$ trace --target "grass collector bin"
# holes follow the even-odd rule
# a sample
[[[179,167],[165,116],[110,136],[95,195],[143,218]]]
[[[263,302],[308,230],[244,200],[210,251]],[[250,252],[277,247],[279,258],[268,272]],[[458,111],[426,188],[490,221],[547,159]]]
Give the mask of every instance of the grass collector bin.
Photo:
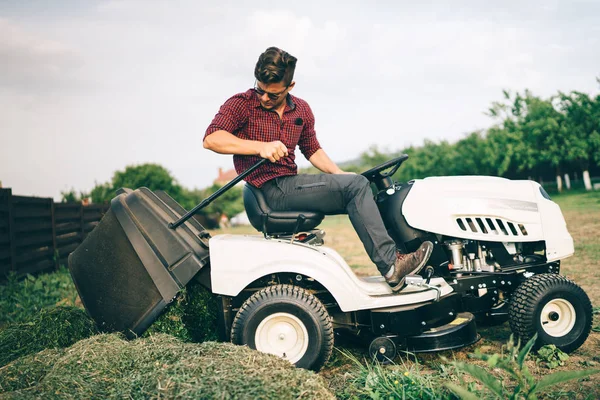
[[[163,191],[152,192],[145,187],[133,191],[129,189],[120,189],[112,201],[110,208],[98,225],[69,257],[69,269],[82,302],[89,314],[96,322],[99,329],[106,332],[119,331],[130,337],[139,336],[150,326],[181,289],[209,263],[208,241],[209,234],[198,221],[192,218],[175,229],[169,229],[168,224],[184,215],[186,211]]]

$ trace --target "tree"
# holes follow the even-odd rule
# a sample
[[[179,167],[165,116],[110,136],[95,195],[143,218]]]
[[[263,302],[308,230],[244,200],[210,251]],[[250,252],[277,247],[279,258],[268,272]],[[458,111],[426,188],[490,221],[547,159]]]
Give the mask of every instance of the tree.
[[[101,184],[96,183],[90,193],[92,203],[103,203],[111,200],[115,195],[115,191],[110,183],[106,182],[107,183]]]
[[[61,202],[65,203],[66,202],[81,202],[84,198],[88,197],[88,195],[82,192],[77,193],[73,187],[70,191],[66,191],[66,192],[61,191],[61,198],[62,196]]]
[[[594,100],[587,94],[574,91],[569,94],[559,93],[557,106],[565,115],[565,127],[567,139],[566,145],[564,149],[565,155],[567,160],[575,164],[583,173],[584,183],[587,190],[592,190],[591,181],[589,175],[589,167],[591,162],[600,157],[594,154],[600,150],[600,115],[597,111],[598,107],[598,98]]]
[[[557,110],[552,103],[553,99],[543,100],[528,93],[524,101],[527,106],[527,113],[519,119],[519,127],[523,133],[523,141],[531,155],[529,168],[541,162],[546,161],[555,168],[558,191],[562,189],[562,181],[561,177],[563,168],[568,161],[567,151],[570,141],[569,133],[566,128],[564,115]]]
[[[493,175],[495,172],[485,161],[486,148],[488,144],[482,132],[478,131],[469,134],[455,144],[455,159],[453,162],[453,173],[456,175]]]
[[[556,98],[542,99],[525,90],[523,95],[516,93],[512,99],[509,92],[504,91],[505,100],[509,100],[509,104],[497,102],[493,103],[489,115],[498,118],[505,118],[495,130],[491,128],[489,132],[499,136],[499,131],[503,131],[505,149],[507,153],[500,164],[500,174],[504,174],[512,170],[516,173],[538,173],[544,164],[548,164],[555,168],[556,174],[557,186],[560,192],[562,185],[561,172],[565,164],[569,162],[566,151],[571,139],[565,124],[565,115],[558,110],[553,103]],[[510,155],[510,161],[505,157]]]
[[[224,214],[230,218],[244,211],[244,205],[243,201],[242,188],[238,186],[234,186],[223,194],[203,210],[207,214],[217,214],[219,215]],[[215,184],[203,190],[196,191],[194,195],[198,203],[202,200],[208,197],[222,187],[220,184]]]
[[[98,184],[92,189],[91,193],[93,202],[103,202],[111,200],[116,195],[116,191],[120,188],[127,188],[136,189],[142,187],[146,187],[151,190],[162,190],[166,192],[178,202],[183,202],[186,200],[184,196],[184,191],[181,185],[173,178],[168,170],[157,164],[148,163],[134,166],[127,166],[124,171],[116,171],[110,183]]]

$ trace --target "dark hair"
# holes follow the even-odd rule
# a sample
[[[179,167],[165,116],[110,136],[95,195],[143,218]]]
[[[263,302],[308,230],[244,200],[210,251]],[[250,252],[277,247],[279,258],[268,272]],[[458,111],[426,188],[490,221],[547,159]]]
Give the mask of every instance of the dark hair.
[[[281,83],[286,86],[290,85],[293,79],[297,58],[282,50],[276,47],[269,47],[265,52],[260,55],[255,68],[254,75],[257,80],[266,84],[283,82]]]

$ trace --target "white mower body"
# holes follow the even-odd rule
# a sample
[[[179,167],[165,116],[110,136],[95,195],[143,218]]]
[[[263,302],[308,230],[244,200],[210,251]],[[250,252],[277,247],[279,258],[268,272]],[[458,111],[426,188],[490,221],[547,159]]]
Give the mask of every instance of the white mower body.
[[[231,235],[227,234],[211,237],[209,244],[211,259],[211,285],[213,293],[230,296],[236,296],[251,283],[260,278],[279,273],[293,273],[316,280],[332,294],[341,310],[345,312],[405,305],[413,305],[435,300],[438,293],[436,289],[410,286],[406,288],[399,294],[394,294],[382,276],[362,278],[358,277],[336,251],[325,246],[315,246],[274,239],[267,240],[259,235]],[[443,278],[433,278],[429,285],[437,287],[441,296],[447,295],[453,291]]]
[[[413,186],[404,203],[402,212],[409,225],[413,228],[457,238],[505,243],[508,249],[512,243],[546,241],[546,261],[555,261],[571,256],[574,252],[573,240],[567,229],[565,220],[558,205],[544,196],[541,187],[537,182],[525,180],[515,181],[497,177],[475,176],[462,176],[458,177],[433,177],[414,181]]]
[[[420,230],[461,239],[502,242],[509,252],[515,248],[515,243],[545,241],[548,261],[566,258],[574,253],[573,241],[567,230],[565,221],[558,205],[543,196],[538,183],[531,181],[512,181],[504,178],[477,176],[436,177],[410,182],[413,186],[404,203],[402,213],[410,226]],[[428,302],[452,292],[453,288],[442,278],[433,278],[430,283],[438,289],[408,286],[399,294],[394,294],[381,276],[369,277],[358,277],[335,250],[325,246],[316,246],[272,238],[266,239],[261,235],[226,235],[215,235],[210,239],[211,279],[212,291],[216,294],[236,296],[253,282],[272,274],[285,273],[298,274],[298,279],[314,279],[331,293],[342,311],[346,312],[417,304]]]

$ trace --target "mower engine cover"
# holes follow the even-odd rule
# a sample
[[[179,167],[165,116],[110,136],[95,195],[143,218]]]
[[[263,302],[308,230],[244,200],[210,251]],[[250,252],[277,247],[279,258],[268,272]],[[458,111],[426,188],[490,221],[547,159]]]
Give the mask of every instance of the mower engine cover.
[[[154,321],[177,294],[209,261],[208,240],[210,236],[198,222],[192,218],[174,230],[168,228],[168,223],[177,219],[185,213],[184,209],[164,192],[155,193],[146,188],[134,190],[120,189],[117,196],[111,202],[111,207],[96,227],[68,258],[69,269],[83,304],[100,329],[105,332],[120,331],[131,337],[142,334]]]

